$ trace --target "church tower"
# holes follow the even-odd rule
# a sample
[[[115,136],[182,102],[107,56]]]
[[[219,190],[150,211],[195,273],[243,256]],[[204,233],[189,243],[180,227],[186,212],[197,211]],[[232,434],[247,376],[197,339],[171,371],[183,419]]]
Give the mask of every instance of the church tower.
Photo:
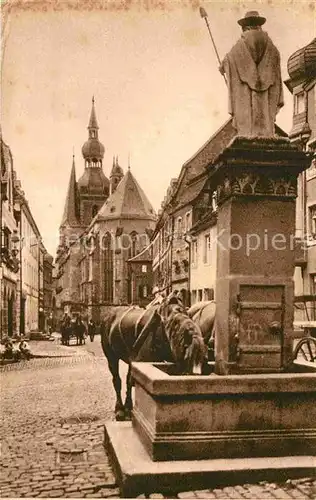
[[[59,230],[60,234],[60,245],[64,244],[66,239],[80,233],[82,229],[81,227],[79,215],[79,202],[77,186],[76,178],[75,159],[74,154],[73,157],[72,166],[71,170],[63,213],[62,219]]]
[[[113,159],[113,164],[110,176],[110,194],[114,193],[119,183],[124,176],[124,173],[122,168],[118,163],[118,156],[116,156],[116,160],[114,156]]]
[[[92,102],[92,106],[90,118],[88,126],[88,139],[84,144],[82,148],[82,153],[84,160],[84,172],[78,181],[78,190],[80,202],[79,205],[79,216],[80,222],[84,227],[88,226],[106,200],[109,194],[110,183],[103,171],[103,160],[105,149],[103,145],[99,140],[98,134],[99,128],[96,116],[95,105],[95,101],[93,96]]]

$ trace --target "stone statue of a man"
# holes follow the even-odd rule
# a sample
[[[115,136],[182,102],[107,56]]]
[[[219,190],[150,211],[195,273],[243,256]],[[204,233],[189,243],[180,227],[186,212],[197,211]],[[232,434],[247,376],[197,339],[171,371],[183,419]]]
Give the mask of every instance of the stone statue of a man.
[[[226,74],[229,93],[229,112],[233,118],[233,123],[238,135],[249,137],[258,136],[271,137],[275,136],[274,127],[276,115],[284,103],[280,64],[280,55],[278,50],[274,45],[266,32],[261,27],[267,20],[256,11],[250,11],[238,22],[242,27],[243,32],[241,38],[224,58],[220,68],[221,73]]]

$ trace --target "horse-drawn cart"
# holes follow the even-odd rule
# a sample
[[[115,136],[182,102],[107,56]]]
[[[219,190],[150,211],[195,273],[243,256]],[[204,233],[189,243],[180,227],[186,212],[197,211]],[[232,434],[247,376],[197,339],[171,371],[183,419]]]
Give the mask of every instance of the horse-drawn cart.
[[[296,333],[296,337],[298,339],[294,348],[294,359],[300,358],[310,362],[316,362],[316,295],[303,295],[301,296],[296,296],[294,304],[295,306],[295,313],[296,317],[294,323],[294,329]]]

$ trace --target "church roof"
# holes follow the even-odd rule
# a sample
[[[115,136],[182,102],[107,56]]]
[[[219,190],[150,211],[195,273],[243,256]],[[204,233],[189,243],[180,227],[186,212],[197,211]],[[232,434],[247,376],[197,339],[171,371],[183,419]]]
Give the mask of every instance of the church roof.
[[[109,181],[103,172],[102,168],[90,167],[86,167],[82,175],[78,181],[78,186],[80,191],[85,187],[87,191],[96,192],[103,194],[104,192],[108,193],[109,189]]]
[[[104,204],[100,210],[97,216],[98,219],[139,219],[156,220],[156,216],[152,206],[145,194],[133,175],[130,170],[128,170],[118,185],[115,191]]]
[[[77,210],[78,204],[78,196],[76,179],[75,162],[73,156],[73,161],[70,176],[65,203],[63,215],[61,223],[61,226],[68,224],[71,226],[76,226],[80,224],[77,217],[78,209]]]

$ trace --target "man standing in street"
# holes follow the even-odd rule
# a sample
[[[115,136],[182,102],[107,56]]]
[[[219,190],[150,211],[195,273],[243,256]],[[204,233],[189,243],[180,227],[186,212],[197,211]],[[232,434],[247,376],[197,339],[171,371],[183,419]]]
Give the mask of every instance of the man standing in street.
[[[90,341],[93,342],[94,340],[95,333],[95,329],[96,329],[94,321],[93,321],[91,317],[88,323],[88,334],[90,338]]]

